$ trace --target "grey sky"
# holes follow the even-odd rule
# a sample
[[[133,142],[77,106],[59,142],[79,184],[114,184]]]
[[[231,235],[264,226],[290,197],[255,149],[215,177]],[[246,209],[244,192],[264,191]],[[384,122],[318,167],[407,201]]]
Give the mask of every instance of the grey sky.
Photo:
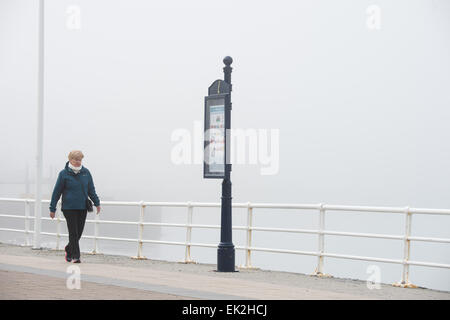
[[[69,150],[80,149],[86,153],[85,165],[93,172],[99,195],[121,199],[219,201],[220,181],[202,179],[202,165],[175,165],[170,162],[171,134],[177,127],[192,130],[194,121],[203,121],[203,98],[213,80],[222,77],[222,59],[226,54],[233,57],[233,128],[280,129],[280,171],[274,176],[262,176],[257,165],[234,166],[232,174],[234,201],[293,202],[321,202],[351,204],[449,207],[450,173],[449,122],[450,116],[450,4],[446,1],[101,1],[47,1],[45,23],[45,66],[44,167],[47,171],[50,165],[62,170]],[[37,1],[0,0],[0,141],[2,149],[0,180],[10,181],[23,179],[26,163],[35,166],[36,125]],[[81,7],[81,30],[71,30],[66,27],[66,9],[70,4]],[[377,31],[367,29],[367,6],[377,4],[381,10],[381,29]]]

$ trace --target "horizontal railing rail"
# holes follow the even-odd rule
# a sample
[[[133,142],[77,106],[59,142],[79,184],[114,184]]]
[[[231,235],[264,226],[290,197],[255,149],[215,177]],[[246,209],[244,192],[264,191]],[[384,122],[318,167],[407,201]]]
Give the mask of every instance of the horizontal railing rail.
[[[450,269],[450,264],[421,261],[410,261],[411,241],[417,241],[439,243],[450,243],[450,239],[444,238],[411,236],[412,215],[450,215],[450,209],[432,209],[401,207],[385,207],[353,206],[314,204],[288,204],[254,203],[233,203],[231,207],[247,209],[247,222],[245,226],[232,226],[233,230],[246,230],[246,243],[242,246],[234,246],[238,250],[244,250],[246,254],[245,265],[241,268],[253,268],[251,261],[251,255],[253,251],[292,254],[314,256],[318,258],[314,275],[324,276],[324,257],[400,264],[403,265],[401,279],[396,285],[404,287],[413,287],[409,280],[409,266],[412,265],[439,268]],[[94,235],[85,235],[81,238],[90,239],[94,241],[92,254],[98,253],[98,240],[104,240],[133,242],[138,243],[136,259],[145,259],[142,253],[144,243],[185,246],[185,252],[184,263],[194,262],[191,258],[191,247],[201,247],[216,248],[218,244],[196,243],[191,241],[193,229],[220,229],[220,225],[193,224],[192,220],[194,208],[220,208],[221,203],[187,202],[149,202],[103,201],[101,206],[128,206],[140,208],[139,221],[126,221],[102,220],[99,215],[95,215],[95,219],[87,219],[86,223],[94,223]],[[403,234],[399,235],[349,232],[325,230],[325,213],[334,211],[349,212],[394,213],[405,215],[405,228]],[[397,240],[403,241],[403,259],[392,259],[324,252],[325,235]],[[284,209],[313,210],[318,213],[318,229],[313,229],[258,227],[253,226],[253,209]],[[254,231],[263,232],[280,232],[318,235],[318,245],[316,251],[310,251],[257,247],[252,246],[252,236]],[[148,222],[144,222],[146,207],[180,207],[187,208],[187,223]],[[186,228],[186,241],[170,241],[143,239],[144,226],[152,226],[182,228]],[[34,199],[0,198],[0,202],[17,202],[25,204],[25,215],[0,214],[1,218],[25,219],[25,229],[0,228],[1,231],[26,233],[26,244],[30,246],[30,235],[35,232],[30,230],[29,221],[35,218],[30,215],[30,205],[34,203]],[[138,225],[137,238],[126,238],[99,236],[99,227],[102,224]],[[66,220],[61,217],[59,209],[54,220],[48,217],[41,217],[42,220],[48,220],[56,222],[56,233],[42,232],[41,235],[56,236],[57,240],[55,249],[59,250],[61,237],[69,236],[60,232],[60,224]],[[42,202],[49,203],[49,199]],[[60,210],[60,201],[57,206]]]

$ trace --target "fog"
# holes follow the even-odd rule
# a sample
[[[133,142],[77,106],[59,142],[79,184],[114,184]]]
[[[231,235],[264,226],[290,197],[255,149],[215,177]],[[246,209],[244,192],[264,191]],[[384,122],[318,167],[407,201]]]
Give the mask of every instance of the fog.
[[[279,130],[278,169],[274,174],[262,174],[263,163],[232,164],[233,202],[302,203],[439,208],[450,208],[450,127],[450,2],[444,0],[342,1],[167,1],[45,0],[44,160],[44,199],[49,197],[59,171],[63,169],[71,150],[83,150],[83,164],[91,171],[100,200],[220,202],[221,180],[203,179],[203,163],[173,163],[172,152],[177,143],[171,137],[176,130],[188,130],[201,146],[203,137],[194,134],[196,123],[203,125],[204,97],[210,84],[223,76],[223,57],[233,56],[232,129]],[[0,0],[0,197],[20,197],[26,193],[24,181],[27,174],[33,181],[36,167],[38,2],[29,0]],[[449,237],[449,217],[419,219],[424,237]],[[422,268],[423,277],[415,281],[450,291],[449,271]],[[434,253],[433,262],[450,263],[449,245],[437,245],[425,251]],[[379,8],[378,26],[370,28],[371,4]],[[355,222],[345,221],[356,231],[373,223],[360,218]],[[402,219],[392,233],[403,234],[404,227]],[[74,8],[80,11],[73,23]],[[385,222],[374,222],[380,229]],[[351,219],[342,213],[340,219]],[[274,225],[268,217],[266,225]]]

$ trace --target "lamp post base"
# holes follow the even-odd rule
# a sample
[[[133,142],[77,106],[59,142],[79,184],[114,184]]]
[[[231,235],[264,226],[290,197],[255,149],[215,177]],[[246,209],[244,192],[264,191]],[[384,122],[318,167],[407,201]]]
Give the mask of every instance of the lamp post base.
[[[229,244],[219,244],[217,254],[217,271],[220,272],[235,272],[235,249],[233,244]]]

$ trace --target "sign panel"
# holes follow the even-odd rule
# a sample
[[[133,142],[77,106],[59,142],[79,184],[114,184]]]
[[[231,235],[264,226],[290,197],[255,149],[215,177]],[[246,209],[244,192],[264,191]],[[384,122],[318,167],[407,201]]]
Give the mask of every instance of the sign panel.
[[[225,105],[216,105],[210,107],[210,113],[209,148],[209,168],[210,172],[219,173],[224,173],[225,141],[224,129],[225,123]]]
[[[205,98],[205,120],[204,143],[204,178],[225,178],[226,137],[225,120],[226,103],[224,95],[216,95],[214,96],[209,96]]]

